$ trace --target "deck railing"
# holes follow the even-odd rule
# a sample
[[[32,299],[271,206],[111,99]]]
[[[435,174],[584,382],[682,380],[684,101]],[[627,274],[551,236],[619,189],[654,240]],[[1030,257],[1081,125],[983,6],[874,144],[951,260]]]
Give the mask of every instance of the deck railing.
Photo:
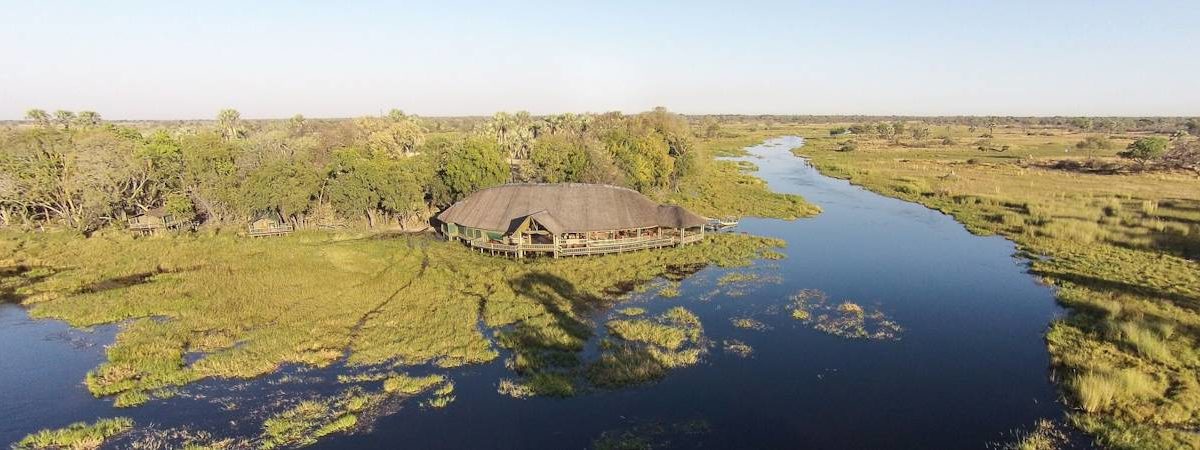
[[[290,233],[294,231],[294,227],[290,224],[282,224],[280,225],[274,225],[266,227],[256,228],[252,226],[248,227],[248,236],[254,237],[280,235]]]
[[[467,244],[475,248],[483,250],[508,253],[517,256],[527,253],[551,253],[557,256],[575,256],[614,253],[646,249],[667,247],[682,244],[698,242],[703,239],[702,233],[682,236],[648,236],[624,239],[612,239],[588,241],[584,244],[577,244],[573,246],[560,244],[508,244],[481,239],[466,240]]]

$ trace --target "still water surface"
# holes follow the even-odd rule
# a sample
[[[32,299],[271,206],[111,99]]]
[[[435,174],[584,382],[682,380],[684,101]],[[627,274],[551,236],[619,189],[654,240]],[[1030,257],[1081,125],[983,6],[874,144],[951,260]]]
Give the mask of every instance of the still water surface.
[[[658,298],[653,292],[634,294],[624,306],[640,306],[655,314],[678,304],[699,314],[712,347],[699,365],[675,370],[659,382],[626,389],[592,392],[567,399],[539,398],[519,400],[496,394],[498,380],[514,376],[501,361],[451,370],[457,401],[442,409],[421,408],[415,401],[377,419],[369,431],[323,439],[315,448],[585,448],[604,433],[628,431],[669,448],[983,448],[986,443],[1007,439],[1011,430],[1031,427],[1038,418],[1060,418],[1064,410],[1048,377],[1048,356],[1042,337],[1049,322],[1060,313],[1050,290],[1030,277],[1011,243],[999,237],[975,237],[949,217],[918,205],[887,198],[822,175],[787,150],[802,144],[800,137],[774,139],[748,149],[761,177],[774,191],[799,194],[824,209],[818,217],[793,221],[745,218],[736,231],[784,239],[786,258],[739,269],[707,268],[682,282],[679,298]],[[55,321],[31,321],[20,307],[0,304],[0,416],[0,442],[11,442],[38,428],[63,426],[71,421],[121,415],[167,427],[188,426],[221,434],[254,435],[262,421],[216,407],[224,395],[233,403],[280,399],[306,392],[336,392],[339,367],[318,370],[290,367],[268,378],[246,382],[206,381],[185,389],[185,395],[128,410],[113,410],[107,400],[93,400],[81,382],[87,370],[103,361],[103,345],[111,342],[115,326],[80,332]],[[898,340],[849,339],[824,333],[791,317],[786,308],[791,296],[802,289],[820,289],[835,303],[849,300],[883,313],[903,327]],[[731,271],[759,274],[759,281],[718,287],[717,278]],[[721,343],[735,338],[754,348],[749,358],[723,351]],[[732,327],[733,317],[752,317],[769,327],[763,331]],[[594,318],[603,323],[607,311]]]

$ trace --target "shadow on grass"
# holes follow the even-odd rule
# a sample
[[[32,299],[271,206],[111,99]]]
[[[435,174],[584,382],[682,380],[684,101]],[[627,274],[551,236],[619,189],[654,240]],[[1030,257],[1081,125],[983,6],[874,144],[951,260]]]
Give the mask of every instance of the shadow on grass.
[[[553,327],[576,339],[585,340],[591,335],[590,326],[577,318],[579,314],[590,312],[603,303],[603,299],[577,290],[571,282],[555,275],[543,272],[532,272],[509,282],[510,286],[516,294],[532,299],[542,305],[554,320]]]
[[[151,271],[142,272],[120,277],[115,277],[94,282],[81,287],[77,293],[97,293],[112,290],[125,288],[152,282],[155,276],[166,274],[182,273],[197,270],[200,266],[172,269],[166,269],[160,266]]]
[[[23,289],[35,285],[63,270],[43,266],[37,267],[25,265],[15,265],[13,266],[0,266],[0,303],[20,303],[26,297],[18,293]]]
[[[1057,281],[1062,281],[1100,291],[1108,291],[1146,297],[1166,299],[1179,307],[1192,310],[1200,310],[1200,297],[1192,296],[1176,292],[1172,292],[1148,286],[1101,278],[1094,276],[1074,273],[1044,270],[1034,270],[1033,274]]]

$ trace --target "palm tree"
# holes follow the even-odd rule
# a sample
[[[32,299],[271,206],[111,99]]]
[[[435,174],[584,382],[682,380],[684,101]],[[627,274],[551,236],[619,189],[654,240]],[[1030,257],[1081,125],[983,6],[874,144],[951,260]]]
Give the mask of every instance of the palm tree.
[[[75,119],[75,115],[73,112],[65,110],[58,110],[54,112],[55,121],[62,125],[64,129],[69,129],[70,125]]]
[[[99,125],[101,121],[101,116],[97,113],[93,111],[82,111],[78,113],[76,121],[82,127],[90,127]]]
[[[48,127],[50,122],[50,116],[45,110],[39,109],[31,109],[26,112],[25,118],[29,120],[33,121],[44,127]]]
[[[217,118],[218,126],[226,139],[237,139],[240,135],[239,127],[240,123],[240,113],[234,109],[224,109],[219,112]]]

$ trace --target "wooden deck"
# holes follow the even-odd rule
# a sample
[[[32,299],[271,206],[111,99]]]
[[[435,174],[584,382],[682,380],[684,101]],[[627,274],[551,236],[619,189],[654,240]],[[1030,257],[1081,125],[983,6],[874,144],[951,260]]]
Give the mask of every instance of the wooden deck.
[[[294,230],[293,226],[289,224],[284,224],[282,225],[278,225],[267,227],[253,228],[255,227],[248,227],[247,235],[251,237],[258,237],[275,236],[287,234],[293,232]]]
[[[701,234],[694,234],[681,237],[676,236],[664,237],[659,236],[589,241],[583,244],[570,245],[558,244],[508,244],[492,242],[485,239],[463,240],[470,246],[483,252],[521,258],[525,256],[537,254],[552,255],[552,257],[597,255],[676,246],[699,242],[705,237]]]
[[[143,223],[130,221],[128,224],[128,230],[136,234],[145,235],[153,235],[169,231],[187,228],[191,223],[184,221],[177,221],[166,223]]]

